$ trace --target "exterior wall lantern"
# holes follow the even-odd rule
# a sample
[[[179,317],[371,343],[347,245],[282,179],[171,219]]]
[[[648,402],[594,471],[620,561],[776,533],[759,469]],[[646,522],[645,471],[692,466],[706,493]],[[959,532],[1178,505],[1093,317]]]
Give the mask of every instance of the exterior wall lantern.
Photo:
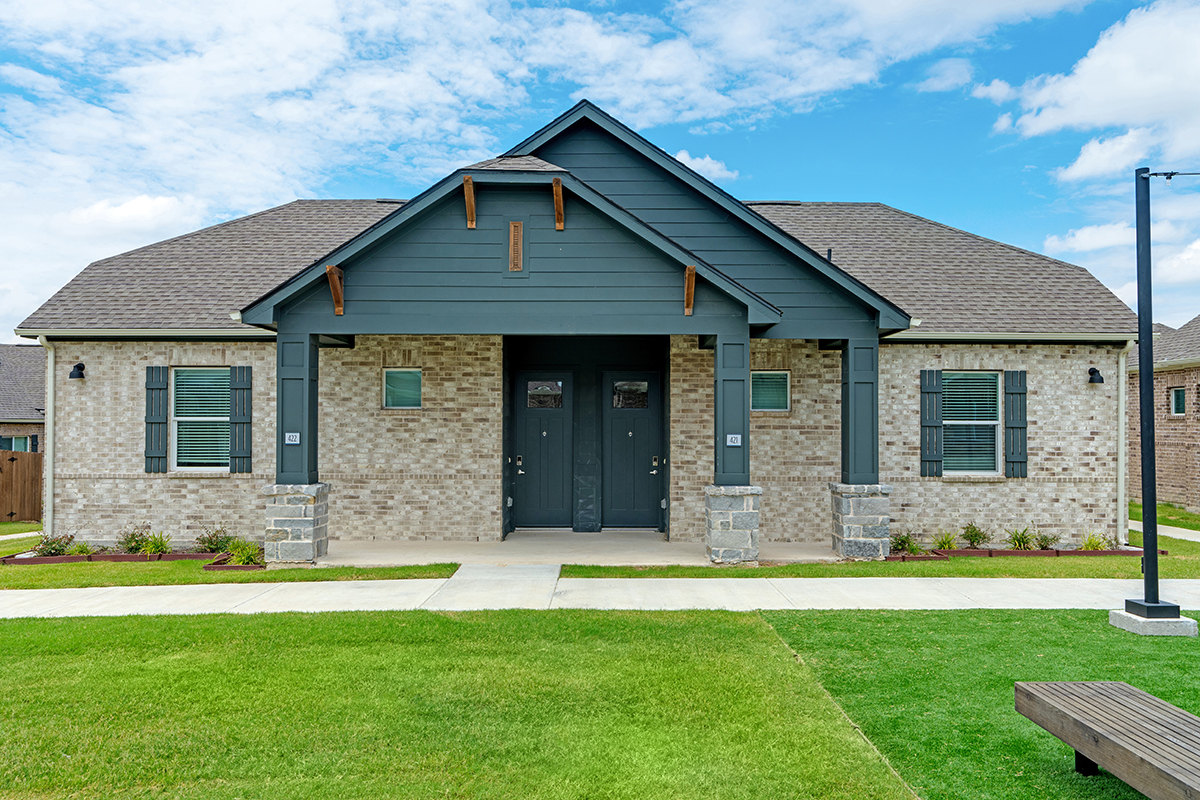
[[[1099,369],[1095,367],[1092,367],[1088,369],[1089,376],[1088,384],[1103,384],[1105,381]]]
[[[84,373],[85,367],[84,363],[80,362],[73,366],[73,368],[68,377],[72,380],[82,380],[86,378]]]

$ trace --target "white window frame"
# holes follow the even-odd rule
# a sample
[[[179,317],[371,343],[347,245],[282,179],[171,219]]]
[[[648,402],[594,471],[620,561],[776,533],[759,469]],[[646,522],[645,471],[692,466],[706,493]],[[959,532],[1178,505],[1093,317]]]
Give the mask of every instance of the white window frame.
[[[988,374],[997,376],[997,419],[994,423],[975,420],[967,421],[949,421],[942,419],[943,432],[947,425],[985,425],[994,424],[996,433],[995,466],[994,470],[951,470],[946,467],[943,453],[942,471],[944,476],[981,477],[995,477],[1004,475],[1004,412],[1003,373],[996,370],[943,370],[943,406],[944,410],[945,374]]]
[[[1170,412],[1172,417],[1180,418],[1186,416],[1186,387],[1172,387],[1169,389],[1170,395]],[[1183,398],[1180,404],[1184,410],[1176,412],[1175,398],[1180,395]]]
[[[786,413],[791,411],[791,387],[790,370],[751,370],[751,377],[750,386],[751,390],[750,409],[754,413]],[[753,376],[756,374],[782,374],[786,376],[787,385],[786,388],[786,407],[779,409],[757,409],[754,407],[753,388]]]
[[[224,421],[230,424],[230,418],[227,414],[224,418],[218,417],[176,417],[174,398],[176,381],[175,376],[177,369],[206,369],[216,371],[223,370],[228,372],[230,367],[201,367],[179,366],[170,368],[170,375],[168,405],[169,435],[169,462],[171,471],[194,473],[211,473],[215,474],[230,473],[228,462],[224,467],[181,466],[177,465],[178,421]]]
[[[380,386],[381,394],[381,408],[385,410],[393,410],[410,411],[421,410],[423,407],[425,385],[421,367],[392,367],[382,369]],[[387,374],[390,372],[416,372],[420,377],[420,389],[418,401],[419,404],[415,406],[389,406],[387,403]]]

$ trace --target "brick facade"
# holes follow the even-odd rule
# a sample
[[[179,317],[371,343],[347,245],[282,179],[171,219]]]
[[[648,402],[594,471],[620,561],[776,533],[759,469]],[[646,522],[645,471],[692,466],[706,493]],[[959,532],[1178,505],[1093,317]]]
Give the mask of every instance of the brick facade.
[[[1158,501],[1183,506],[1192,511],[1200,511],[1200,367],[1180,370],[1157,371],[1154,376],[1156,489]],[[1138,374],[1132,373],[1129,380],[1127,396],[1128,413],[1127,418],[1129,464],[1127,474],[1127,490],[1131,500],[1141,503],[1140,402]],[[1171,390],[1175,388],[1185,388],[1186,413],[1181,416],[1172,414]]]
[[[44,424],[16,423],[0,423],[0,436],[6,437],[19,436],[39,436],[39,450],[43,449],[41,445],[41,439],[44,435]]]

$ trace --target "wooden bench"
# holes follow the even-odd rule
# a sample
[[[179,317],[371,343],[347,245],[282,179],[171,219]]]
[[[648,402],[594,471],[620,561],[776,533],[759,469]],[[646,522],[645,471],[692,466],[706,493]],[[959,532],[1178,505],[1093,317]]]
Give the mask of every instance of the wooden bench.
[[[1015,686],[1015,703],[1017,711],[1075,749],[1076,771],[1087,776],[1096,774],[1098,765],[1154,800],[1197,800],[1200,796],[1200,718],[1123,682],[1018,682]]]

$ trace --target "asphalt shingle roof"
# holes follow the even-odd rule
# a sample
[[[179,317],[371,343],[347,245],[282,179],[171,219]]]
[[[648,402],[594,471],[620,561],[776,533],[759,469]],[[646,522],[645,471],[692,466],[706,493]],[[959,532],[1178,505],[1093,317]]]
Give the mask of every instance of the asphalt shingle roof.
[[[1137,316],[1086,269],[972,234],[878,203],[750,202],[749,207],[823,256],[832,248],[832,262],[923,322],[918,330],[952,333],[1135,333]]]
[[[1156,332],[1166,329],[1154,344],[1153,358],[1156,365],[1165,362],[1200,360],[1200,315],[1176,330],[1171,329],[1157,323],[1154,325]],[[1130,368],[1138,367],[1137,350],[1130,355]]]
[[[41,420],[44,416],[46,350],[39,345],[0,344],[0,420]]]
[[[500,170],[521,171],[566,172],[564,168],[552,164],[534,156],[528,155],[524,156],[502,156],[482,161],[464,168],[466,170]]]
[[[992,333],[1134,333],[1137,317],[1085,269],[961,231],[878,203],[820,203],[754,202],[749,207],[822,255],[832,247],[834,263],[921,321],[921,332]],[[23,329],[162,329],[257,330],[230,319],[229,314],[253,302],[398,209],[400,201],[350,200],[301,200],[92,263],[19,326]],[[531,156],[484,161],[470,169],[561,170]]]

